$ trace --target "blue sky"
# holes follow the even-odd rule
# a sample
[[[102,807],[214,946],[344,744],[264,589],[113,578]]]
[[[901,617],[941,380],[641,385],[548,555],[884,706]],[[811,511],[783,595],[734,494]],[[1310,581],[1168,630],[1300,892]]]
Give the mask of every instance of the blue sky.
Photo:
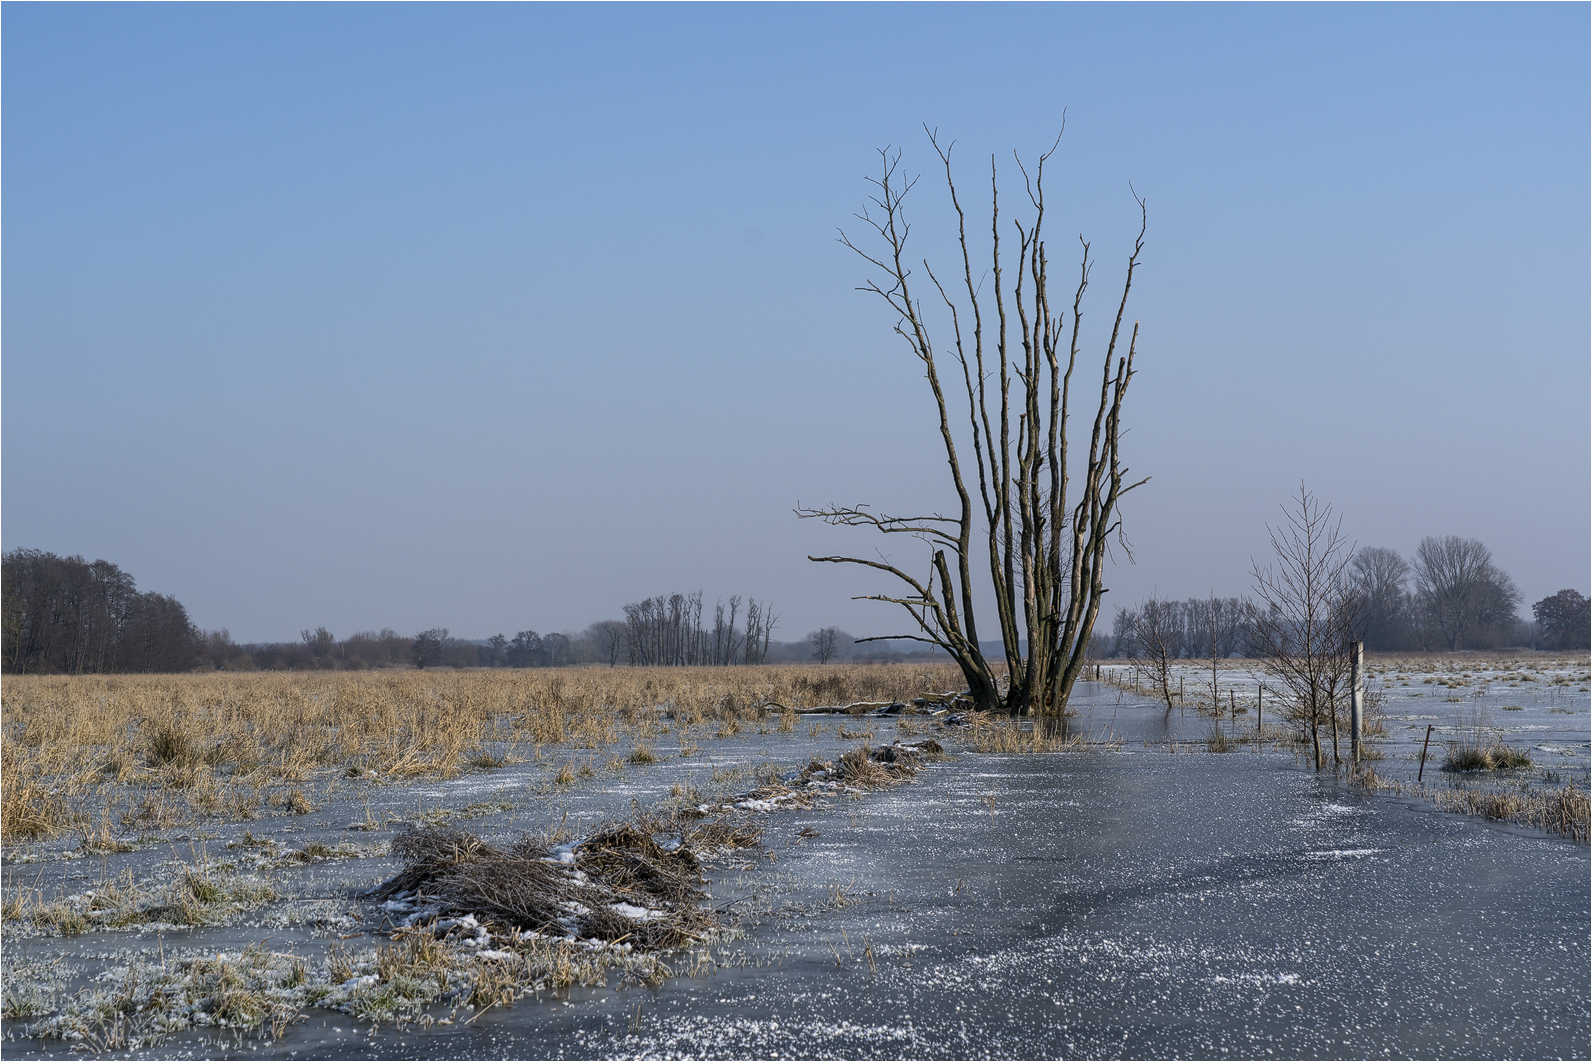
[[[1112,572],[1114,598],[1244,592],[1277,506],[1303,480],[1342,513],[1351,539],[1408,553],[1428,533],[1480,537],[1532,601],[1567,586],[1589,591],[1589,9],[1584,5],[759,5],[755,6],[11,5],[3,7],[3,543],[111,559],[239,639],[291,639],[300,628],[448,627],[465,636],[580,627],[646,595],[678,589],[774,598],[786,639],[831,622],[863,635],[895,629],[882,607],[847,600],[879,585],[804,556],[867,546],[790,514],[797,502],[866,502],[903,509],[950,504],[927,393],[885,310],[855,290],[867,272],[834,238],[864,201],[881,146],[902,146],[905,167],[927,174],[910,204],[924,255],[945,262],[946,202],[921,125],[954,140],[970,188],[991,157],[1034,156],[1067,124],[1051,187],[1053,257],[1069,261],[1075,232],[1089,236],[1099,262],[1089,324],[1101,324],[1138,221],[1128,182],[1149,199],[1150,233],[1131,311],[1142,323],[1140,366],[1126,416],[1131,470],[1154,478],[1125,509],[1137,563]]]

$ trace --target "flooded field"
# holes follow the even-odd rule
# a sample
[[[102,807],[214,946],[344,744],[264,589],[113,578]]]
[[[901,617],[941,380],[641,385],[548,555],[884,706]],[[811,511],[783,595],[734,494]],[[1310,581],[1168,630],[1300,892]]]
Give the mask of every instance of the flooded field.
[[[24,886],[42,901],[144,887],[205,867],[215,881],[269,886],[220,905],[211,926],[147,921],[74,933],[13,909],[5,921],[5,1052],[11,1056],[241,1057],[499,1058],[510,1057],[1373,1057],[1587,1058],[1589,1051],[1589,853],[1586,844],[1438,810],[1420,799],[1363,792],[1330,775],[1309,772],[1289,744],[1270,740],[1209,752],[1210,718],[1193,707],[1176,712],[1110,684],[1080,684],[1068,730],[1089,740],[1060,752],[975,753],[965,731],[922,719],[819,718],[653,735],[650,762],[565,753],[446,779],[346,788],[309,811],[172,831],[129,852],[85,852],[66,837],[6,848],[7,901]],[[740,915],[740,933],[662,958],[671,976],[637,981],[620,962],[600,979],[477,1007],[457,993],[386,1018],[323,1007],[297,1007],[277,1028],[221,1029],[218,1005],[173,1027],[163,1043],[118,1051],[111,1005],[131,979],[220,953],[303,957],[310,982],[324,977],[336,953],[386,946],[393,913],[359,894],[400,869],[386,843],[414,821],[446,822],[486,837],[561,825],[574,837],[638,807],[716,801],[854,747],[933,735],[952,754],[894,789],[828,795],[806,808],[740,812],[762,825],[762,849],[708,863],[710,902]],[[1388,691],[1382,764],[1403,771],[1420,717],[1471,708],[1496,709],[1509,741],[1534,747],[1534,772],[1586,776],[1587,681],[1519,680],[1520,671],[1445,671],[1442,693],[1408,662],[1376,676]],[[1254,696],[1253,676],[1234,668],[1225,679]],[[477,964],[504,948],[489,938],[477,947]],[[1229,716],[1218,722],[1238,734],[1250,721]],[[66,1039],[38,1037],[53,1022]]]
[[[1538,772],[1586,783],[1590,767],[1589,660],[1562,656],[1461,654],[1457,655],[1371,655],[1366,662],[1375,767],[1379,773],[1415,778],[1422,744],[1428,741],[1430,762],[1441,765],[1448,743],[1495,738],[1528,754]],[[1218,700],[1226,709],[1221,715],[1228,733],[1240,738],[1255,727],[1258,701],[1262,704],[1264,725],[1279,727],[1280,686],[1252,662],[1235,659],[1223,662],[1217,678]],[[1172,685],[1183,690],[1180,711],[1169,716],[1165,733],[1170,740],[1202,740],[1209,732],[1212,676],[1208,663],[1183,661],[1174,666]],[[1102,670],[1125,685],[1132,683],[1131,667],[1111,661]]]

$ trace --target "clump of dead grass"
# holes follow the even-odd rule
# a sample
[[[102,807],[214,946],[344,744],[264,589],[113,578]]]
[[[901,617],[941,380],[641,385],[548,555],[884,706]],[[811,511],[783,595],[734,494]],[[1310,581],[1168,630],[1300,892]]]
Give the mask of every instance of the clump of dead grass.
[[[940,744],[931,738],[913,743],[897,743],[873,748],[866,743],[843,753],[835,762],[814,759],[803,769],[787,778],[771,773],[758,788],[730,799],[724,808],[734,807],[768,809],[776,806],[809,807],[816,791],[839,790],[859,793],[896,786],[913,778],[925,763],[948,758]]]
[[[1531,756],[1524,751],[1498,741],[1487,745],[1456,743],[1447,750],[1441,770],[1453,773],[1507,771],[1532,767]]]
[[[16,778],[14,771],[7,771],[11,777],[6,779],[0,792],[0,840],[11,842],[49,836],[73,822],[62,794],[47,788],[37,779]]]
[[[627,941],[644,950],[674,949],[709,936],[723,927],[723,914],[699,903],[705,899],[700,854],[757,845],[760,831],[752,822],[727,816],[696,823],[641,813],[634,821],[611,823],[581,841],[557,845],[555,838],[527,836],[497,844],[449,826],[416,827],[394,838],[392,850],[407,866],[371,893],[378,900],[411,897],[437,915],[469,916],[495,921],[519,930],[611,942]]]
[[[1524,751],[1508,745],[1499,730],[1491,726],[1486,716],[1479,710],[1467,714],[1460,728],[1458,737],[1446,744],[1446,754],[1441,770],[1452,773],[1509,771],[1531,767],[1532,763],[1529,755]]]

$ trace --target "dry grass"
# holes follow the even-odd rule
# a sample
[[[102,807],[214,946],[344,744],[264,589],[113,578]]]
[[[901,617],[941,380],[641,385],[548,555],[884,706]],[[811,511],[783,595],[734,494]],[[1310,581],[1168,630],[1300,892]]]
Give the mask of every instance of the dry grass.
[[[1537,828],[1582,842],[1590,841],[1590,799],[1588,791],[1569,784],[1548,791],[1524,781],[1509,786],[1483,789],[1462,785],[1434,786],[1383,778],[1370,769],[1353,775],[1354,785],[1371,792],[1416,796],[1433,802],[1442,810],[1475,815]]]
[[[1051,720],[1041,719],[1030,722],[1022,722],[1010,718],[982,713],[970,713],[966,745],[970,750],[980,753],[1023,753],[1056,752],[1085,748],[1086,740],[1082,733],[1061,734]]]
[[[52,834],[70,823],[71,819],[62,795],[45,787],[37,778],[19,777],[7,762],[5,779],[0,792],[0,837],[7,841],[32,839]]]
[[[95,1053],[117,1050],[151,1049],[194,1027],[277,1042],[313,1008],[342,1011],[362,1023],[412,1021],[426,1028],[437,1020],[424,1009],[438,1003],[475,1013],[530,993],[576,985],[606,985],[609,971],[619,969],[627,982],[655,984],[671,972],[654,955],[613,949],[592,950],[585,945],[540,937],[500,941],[498,950],[480,954],[472,941],[421,927],[397,934],[395,943],[351,953],[335,942],[320,965],[310,956],[267,951],[263,944],[232,953],[140,960],[109,968],[105,975],[62,1000],[38,998],[35,991],[6,995],[6,1020],[40,1018],[26,1029],[30,1036],[69,1042],[74,1050]]]
[[[209,816],[248,820],[260,806],[314,805],[307,784],[346,776],[391,781],[420,777],[445,778],[510,762],[517,747],[607,748],[623,743],[641,747],[662,728],[722,736],[776,713],[782,728],[794,727],[794,710],[840,703],[906,701],[926,690],[955,686],[959,675],[952,665],[927,664],[708,668],[565,669],[121,676],[7,676],[0,691],[0,763],[5,771],[0,836],[8,842],[49,835],[80,821],[70,810],[87,795],[125,803],[124,825],[167,827]]]
[[[1448,772],[1500,771],[1524,769],[1532,766],[1531,758],[1525,751],[1509,746],[1500,739],[1488,744],[1480,744],[1468,742],[1453,743],[1447,751],[1441,770]]]
[[[408,866],[373,892],[375,899],[423,898],[431,916],[466,915],[557,937],[568,935],[611,943],[628,942],[641,950],[675,949],[708,936],[721,929],[720,913],[699,903],[707,898],[698,854],[757,845],[761,829],[747,821],[724,817],[695,824],[644,814],[634,821],[609,824],[576,844],[555,845],[559,837],[524,837],[502,846],[450,827],[413,828],[393,840],[392,849]]]

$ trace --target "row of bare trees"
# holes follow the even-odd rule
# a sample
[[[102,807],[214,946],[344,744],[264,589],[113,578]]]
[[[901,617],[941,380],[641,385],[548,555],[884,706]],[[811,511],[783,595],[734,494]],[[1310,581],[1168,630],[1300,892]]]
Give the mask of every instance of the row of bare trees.
[[[1409,564],[1395,552],[1377,547],[1356,551],[1343,535],[1341,519],[1302,484],[1277,527],[1269,525],[1271,560],[1252,563],[1253,597],[1244,600],[1211,598],[1176,602],[1153,598],[1116,614],[1111,651],[1133,659],[1135,669],[1172,710],[1174,661],[1201,656],[1211,662],[1211,699],[1219,702],[1218,662],[1235,653],[1260,660],[1286,698],[1287,715],[1301,726],[1318,769],[1325,765],[1324,736],[1329,739],[1333,765],[1341,763],[1340,740],[1345,731],[1352,646],[1360,640],[1370,649],[1457,649],[1484,639],[1528,634],[1514,612],[1521,596],[1480,541],[1453,536],[1425,538]],[[1570,589],[1534,605],[1541,639],[1562,645],[1579,636],[1586,646],[1587,600]]]
[[[657,596],[624,606],[624,633],[626,660],[633,665],[711,665],[760,664],[766,662],[777,617],[770,603],[733,596],[727,602],[716,602],[710,624],[704,624],[702,592]]]
[[[1534,613],[1542,615],[1536,632],[1524,627],[1516,609],[1522,597],[1509,577],[1493,563],[1488,549],[1478,540],[1449,536],[1424,538],[1410,562],[1387,548],[1365,547],[1353,553],[1338,573],[1354,601],[1356,632],[1370,651],[1482,649],[1504,644],[1567,648],[1577,645],[1575,619],[1580,595],[1567,590],[1534,606]],[[1215,636],[1221,657],[1258,652],[1246,635],[1244,602],[1237,598],[1195,598],[1179,601],[1151,598],[1135,607],[1119,607],[1104,651],[1108,656],[1142,657],[1151,649],[1172,659],[1207,657]]]
[[[1153,597],[1134,607],[1119,607],[1115,613],[1110,637],[1105,639],[1102,648],[1104,656],[1136,657],[1152,646],[1172,659],[1207,657],[1215,644],[1221,658],[1244,653],[1243,604],[1240,598],[1210,596],[1179,601]]]
[[[187,671],[203,661],[204,639],[176,598],[138,590],[134,578],[113,563],[28,549],[6,551],[0,564],[0,615],[3,619],[0,664],[7,673],[86,673]]]
[[[1341,529],[1341,519],[1302,485],[1299,494],[1283,509],[1285,520],[1268,528],[1272,555],[1268,563],[1252,562],[1254,597],[1243,600],[1212,597],[1181,602],[1149,599],[1134,610],[1121,609],[1114,625],[1114,643],[1172,712],[1174,705],[1174,662],[1181,657],[1204,657],[1210,664],[1210,697],[1214,708],[1220,705],[1220,661],[1236,652],[1259,659],[1285,698],[1287,716],[1303,728],[1316,768],[1324,767],[1323,732],[1330,733],[1334,766],[1340,762],[1340,723],[1345,714],[1352,644],[1358,635],[1360,604],[1348,573],[1352,555]]]

